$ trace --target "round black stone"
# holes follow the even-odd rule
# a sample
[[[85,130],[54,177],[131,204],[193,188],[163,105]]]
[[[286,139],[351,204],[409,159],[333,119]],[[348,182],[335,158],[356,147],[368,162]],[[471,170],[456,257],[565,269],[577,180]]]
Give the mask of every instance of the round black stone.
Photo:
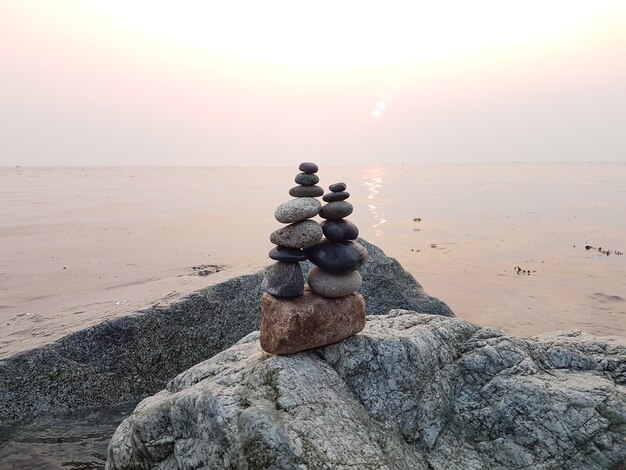
[[[305,173],[301,173],[297,175],[296,176],[294,180],[297,184],[305,186],[311,186],[316,184],[320,181],[318,176],[314,174]]]
[[[346,217],[351,214],[353,210],[353,205],[346,201],[334,201],[336,202],[331,202],[323,206],[322,207],[319,213],[319,217],[329,220],[338,220]]]
[[[278,246],[269,251],[269,258],[279,261],[290,262],[297,262],[306,260],[306,256],[301,249],[279,246]]]
[[[349,240],[353,240],[358,237],[359,231],[356,225],[346,219],[340,220],[328,220],[321,223],[321,226],[325,237],[329,240],[335,242]]]
[[[318,167],[315,163],[309,162],[302,162],[299,166],[299,170],[305,173],[311,174],[319,172],[318,171]]]
[[[317,197],[322,196],[324,192],[322,187],[313,185],[315,186],[295,186],[289,190],[289,194],[294,197]]]
[[[332,242],[327,240],[306,250],[305,251],[307,258],[314,264],[318,266],[325,271],[334,274],[343,274],[351,272],[361,267],[367,260],[369,255],[366,249],[361,245],[355,242],[351,241]]]
[[[329,188],[330,191],[334,192],[338,192],[345,191],[346,187],[347,187],[345,183],[343,182],[338,182],[340,183],[335,183],[330,185]]]
[[[323,196],[323,200],[327,202],[341,201],[346,199],[350,196],[349,192],[343,191],[339,192],[334,192],[328,193]]]

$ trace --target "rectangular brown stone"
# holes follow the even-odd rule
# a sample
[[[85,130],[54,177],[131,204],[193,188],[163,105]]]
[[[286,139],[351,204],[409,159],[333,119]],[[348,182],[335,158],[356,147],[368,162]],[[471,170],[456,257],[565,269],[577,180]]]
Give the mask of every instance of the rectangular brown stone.
[[[279,298],[267,293],[263,293],[262,304],[262,314],[260,330],[260,345],[267,352],[275,354],[290,354],[338,342],[361,331],[365,325],[365,301],[362,295],[357,292],[344,297],[334,298],[321,297],[310,290],[307,285],[303,296],[287,299]]]

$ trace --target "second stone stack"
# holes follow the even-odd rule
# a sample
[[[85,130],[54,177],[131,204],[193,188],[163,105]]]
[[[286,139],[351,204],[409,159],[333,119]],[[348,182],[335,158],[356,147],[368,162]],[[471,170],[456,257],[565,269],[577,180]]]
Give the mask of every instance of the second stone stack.
[[[316,216],[320,210],[321,204],[315,197],[323,195],[323,189],[315,184],[320,180],[315,173],[319,170],[317,165],[311,162],[302,162],[299,167],[300,173],[296,175],[295,180],[299,185],[291,189],[288,193],[295,198],[278,206],[274,214],[277,221],[288,225],[273,232],[270,237],[270,241],[278,246],[269,251],[269,257],[276,261],[268,270],[262,282],[262,289],[271,295],[282,298],[291,298],[302,296],[304,292],[304,281],[299,262],[306,259],[303,250],[317,244],[322,238],[322,230],[319,224],[311,218]]]
[[[350,196],[346,189],[346,183],[336,183],[329,186],[331,192],[323,196],[323,200],[328,203],[320,209],[319,216],[325,220],[321,225],[326,240],[312,247],[305,250],[306,256],[315,266],[308,272],[308,285],[316,294],[330,298],[347,296],[359,290],[363,280],[357,270],[367,261],[369,255],[366,249],[354,240],[358,237],[359,232],[357,226],[345,218],[353,212],[353,205],[346,201]]]

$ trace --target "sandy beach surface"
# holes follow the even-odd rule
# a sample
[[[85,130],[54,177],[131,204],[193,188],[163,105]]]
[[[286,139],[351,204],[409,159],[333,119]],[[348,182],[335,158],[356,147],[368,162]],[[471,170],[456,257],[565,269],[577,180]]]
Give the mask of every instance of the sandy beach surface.
[[[0,168],[0,359],[56,339],[81,328],[157,304],[164,305],[192,291],[268,265],[269,234],[280,225],[273,219],[274,208],[288,198],[296,170],[289,168]],[[557,329],[580,329],[593,333],[626,335],[626,254],[626,204],[626,164],[510,164],[502,165],[376,166],[356,168],[320,168],[322,186],[345,180],[356,210],[350,218],[360,227],[361,235],[400,261],[430,293],[446,301],[460,318],[524,336]]]

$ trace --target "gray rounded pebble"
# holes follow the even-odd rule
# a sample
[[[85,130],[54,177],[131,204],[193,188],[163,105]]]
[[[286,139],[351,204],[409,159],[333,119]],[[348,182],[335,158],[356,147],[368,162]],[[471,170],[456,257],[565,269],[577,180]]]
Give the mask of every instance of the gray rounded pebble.
[[[322,199],[326,202],[342,201],[350,197],[350,193],[345,191],[340,191],[342,192],[333,192],[325,194]]]
[[[299,170],[305,173],[312,174],[317,172],[319,168],[318,167],[315,163],[311,162],[302,162],[299,166]]]
[[[299,263],[295,263],[278,261],[268,269],[260,286],[264,291],[277,297],[286,298],[293,298],[304,294],[304,278]]]
[[[330,191],[334,192],[338,192],[345,191],[347,187],[346,183],[342,182],[338,182],[340,183],[335,183],[330,185],[329,188]]]
[[[324,190],[319,186],[296,186],[290,189],[289,194],[294,197],[318,197],[324,195]]]
[[[338,220],[348,216],[353,212],[353,206],[349,202],[343,201],[335,201],[327,204],[322,207],[319,213],[320,217],[329,220]]]
[[[300,197],[283,203],[277,207],[274,214],[277,221],[283,223],[292,223],[305,220],[313,217],[317,215],[321,208],[321,204],[317,199],[310,197]]]
[[[310,220],[303,221],[288,225],[273,232],[270,236],[270,241],[274,244],[291,248],[299,248],[304,249],[309,248],[317,244],[322,238],[323,234],[321,226],[315,221]]]
[[[358,237],[359,231],[356,225],[346,219],[342,219],[340,220],[328,220],[321,223],[321,226],[325,237],[329,240],[335,242],[350,240],[354,240]]]
[[[362,282],[362,277],[358,271],[353,271],[347,274],[337,275],[329,273],[316,266],[309,271],[307,280],[309,287],[316,293],[324,297],[341,297],[349,295],[360,289]]]
[[[297,184],[305,186],[312,186],[318,183],[319,182],[319,178],[317,175],[313,174],[303,173],[299,173],[295,178],[294,180]]]

